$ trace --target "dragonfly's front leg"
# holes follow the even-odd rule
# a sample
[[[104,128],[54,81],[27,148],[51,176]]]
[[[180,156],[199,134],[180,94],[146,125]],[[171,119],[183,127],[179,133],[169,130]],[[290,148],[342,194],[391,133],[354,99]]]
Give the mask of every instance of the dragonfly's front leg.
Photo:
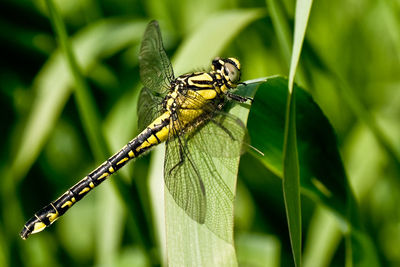
[[[248,101],[250,101],[250,105],[253,101],[253,98],[249,97],[245,97],[228,92],[227,95],[227,97],[231,99],[240,103],[244,103]]]

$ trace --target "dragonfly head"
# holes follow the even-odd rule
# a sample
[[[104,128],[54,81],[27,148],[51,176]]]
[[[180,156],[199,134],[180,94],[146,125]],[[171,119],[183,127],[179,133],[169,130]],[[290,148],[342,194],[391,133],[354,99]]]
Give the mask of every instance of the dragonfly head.
[[[212,70],[218,72],[227,82],[228,87],[230,88],[234,88],[240,80],[241,73],[240,70],[240,62],[235,58],[215,58],[212,62]]]

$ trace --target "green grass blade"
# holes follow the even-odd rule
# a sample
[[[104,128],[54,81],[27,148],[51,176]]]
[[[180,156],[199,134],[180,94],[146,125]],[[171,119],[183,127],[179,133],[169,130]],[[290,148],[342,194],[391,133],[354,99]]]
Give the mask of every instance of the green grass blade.
[[[301,267],[301,213],[299,164],[296,137],[296,117],[295,90],[293,90],[293,84],[297,66],[300,56],[303,41],[311,7],[312,5],[312,0],[297,0],[296,5],[294,39],[290,66],[288,87],[289,93],[287,103],[284,138],[283,155],[283,189],[291,243],[295,265]]]
[[[289,25],[289,19],[285,15],[285,11],[283,8],[283,4],[281,1],[273,0],[266,0],[267,7],[272,20],[273,26],[277,36],[279,47],[284,58],[285,62],[287,62],[287,70],[289,70],[289,65],[291,58],[290,52],[290,47],[292,43],[292,39],[291,34],[292,31]],[[296,80],[302,82],[300,83],[304,83],[307,81],[304,69],[300,66],[296,70],[297,76]]]
[[[191,219],[176,203],[170,194],[166,192],[165,196],[166,206],[166,224],[167,228],[166,235],[168,263],[173,266],[185,266],[189,265],[202,266],[237,266],[236,253],[233,244],[221,239],[209,230],[205,225],[201,225]],[[221,176],[230,188],[236,188],[236,175],[237,170],[226,170],[227,161],[229,160],[229,166],[234,166],[238,169],[239,157],[230,159],[224,159],[224,163],[220,162],[215,158],[214,164]],[[247,106],[236,105],[230,109],[229,113],[238,117],[246,123],[249,110]],[[249,96],[253,96],[258,87],[258,83],[239,87],[239,94],[243,94]]]
[[[57,10],[52,0],[46,0],[46,4],[49,12],[51,22],[52,22],[59,44],[68,64],[68,68],[72,75],[74,80],[74,94],[84,130],[90,145],[92,152],[97,160],[97,162],[101,162],[105,158],[107,158],[109,154],[107,150],[105,140],[99,129],[101,129],[100,124],[100,118],[98,110],[95,104],[89,88],[82,74],[77,62],[76,57],[73,52],[70,43],[70,41],[60,14]],[[103,234],[100,238],[108,242],[100,242],[100,246],[97,246],[98,251],[97,256],[97,260],[99,264],[112,265],[116,252],[114,243],[110,238],[114,239],[118,236],[114,231],[119,228],[114,225],[112,226],[113,231],[105,232],[111,235]],[[113,192],[110,190],[103,190],[103,197],[107,198],[107,204],[112,203]],[[118,215],[117,210],[113,210],[114,214],[109,214],[108,219],[112,219],[113,215],[117,218],[122,217]],[[100,220],[99,228],[109,223],[109,220]],[[108,251],[105,255],[103,250]],[[106,209],[108,206],[102,207]]]
[[[295,28],[294,33],[292,53],[290,66],[289,77],[289,92],[293,91],[292,90],[295,75],[297,67],[301,52],[303,42],[307,25],[312,4],[312,0],[296,0]]]
[[[153,201],[153,212],[157,229],[159,242],[162,248],[163,261],[165,265],[175,265],[179,266],[186,265],[206,266],[213,262],[219,265],[220,263],[227,266],[233,266],[237,265],[235,252],[233,248],[233,244],[229,244],[217,237],[206,228],[193,221],[175,202],[169,193],[164,191],[164,184],[163,175],[165,146],[161,143],[153,152],[149,184]],[[246,86],[240,86],[236,92],[236,94],[253,97],[258,87],[258,83],[253,83]],[[248,113],[248,108],[237,105],[230,109],[230,113],[238,117],[244,122],[246,122]],[[214,165],[218,168],[223,168],[218,163]],[[163,250],[167,244],[167,251]],[[232,175],[230,172],[225,176]],[[164,200],[161,196],[164,195]]]
[[[152,208],[152,214],[154,219],[155,225],[154,225],[158,243],[161,250],[161,262],[163,266],[168,266],[167,258],[166,225],[165,202],[165,195],[166,195],[164,191],[165,187],[164,178],[164,166],[165,144],[163,143],[158,146],[153,150],[150,165],[150,170],[148,182],[148,186],[150,190],[150,196]]]
[[[1,266],[5,266],[9,265],[6,263],[9,262],[8,255],[9,254],[8,247],[6,244],[3,232],[4,231],[0,230],[0,264]],[[1,227],[3,225],[1,224],[0,224]]]
[[[282,8],[278,5],[280,5],[279,1],[275,0],[266,0],[267,6],[278,40],[279,44],[286,62],[290,62],[290,44],[292,43],[290,30],[289,25],[283,13]]]
[[[88,86],[81,72],[74,54],[70,45],[66,30],[60,15],[57,11],[52,0],[46,0],[50,15],[50,17],[61,47],[66,57],[66,60],[74,78],[75,92],[75,96],[82,123],[84,129],[92,151],[98,163],[102,162],[105,158],[108,158],[111,154],[106,146],[106,142],[100,130],[101,128],[99,112],[95,104],[94,98],[91,94]],[[121,221],[113,220],[109,213],[108,223],[113,225],[112,229],[117,232],[107,235],[105,234],[101,235],[101,242],[102,246],[98,246],[98,260],[99,264],[113,265],[113,261],[117,258],[116,253],[117,243],[118,229],[122,228]],[[114,196],[116,191],[104,191],[104,198],[108,198],[109,193]],[[123,191],[124,187],[118,179],[115,183]],[[99,223],[99,228],[105,228],[100,217]],[[126,204],[130,203],[131,198],[126,198]],[[120,218],[119,214],[115,213],[115,218]],[[140,240],[143,246],[143,237]],[[125,196],[121,194],[122,199]],[[100,211],[100,216],[102,215]],[[141,233],[141,231],[136,232]]]
[[[83,126],[85,131],[92,151],[98,162],[100,162],[109,155],[106,151],[104,138],[97,132],[100,128],[100,117],[92,96],[85,80],[83,77],[75,56],[72,50],[68,36],[63,21],[52,0],[46,0],[46,4],[50,15],[50,19],[53,25],[60,47],[66,58],[66,61],[68,65],[68,69],[70,70],[74,80],[75,94],[76,99]]]
[[[294,90],[288,97],[288,101],[286,110],[284,143],[283,150],[283,187],[284,197],[290,237],[295,266],[301,266],[301,210],[299,173],[298,156],[296,137],[295,107]]]
[[[186,214],[174,201],[167,190],[165,194],[166,237],[168,265],[175,266],[189,265],[198,266],[220,265],[231,266],[237,265],[235,252],[233,244],[220,239],[211,232],[205,226],[201,226],[186,215]],[[173,60],[173,65],[176,75],[193,70],[197,66],[209,66],[213,57],[218,56],[221,51],[236,34],[247,25],[254,20],[260,17],[260,10],[252,10],[230,11],[217,14],[204,22],[204,24],[199,26],[188,39],[184,41]],[[230,181],[229,188],[235,188],[236,174],[232,176],[232,171],[228,176],[223,178]],[[158,171],[154,168],[163,168],[161,164],[156,164],[152,170],[155,173],[162,173],[161,169]],[[238,167],[239,159],[235,159],[236,162],[231,165]],[[223,165],[215,163],[216,167],[219,171]],[[205,36],[215,41],[211,42],[204,40]],[[246,109],[241,111],[242,114],[247,114],[248,110]]]

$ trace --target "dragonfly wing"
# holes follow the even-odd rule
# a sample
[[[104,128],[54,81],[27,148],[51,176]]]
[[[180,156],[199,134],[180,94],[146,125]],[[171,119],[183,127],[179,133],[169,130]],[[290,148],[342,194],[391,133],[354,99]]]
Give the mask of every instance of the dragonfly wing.
[[[163,98],[159,96],[154,95],[147,87],[143,87],[140,93],[138,103],[137,109],[138,115],[138,120],[139,130],[142,131],[152,122],[159,116],[162,114],[163,110],[162,104]]]
[[[139,63],[141,80],[144,86],[142,89],[139,99],[138,111],[139,117],[139,129],[142,130],[161,114],[163,110],[162,103],[163,99],[170,89],[170,84],[174,79],[173,69],[165,51],[163,46],[161,32],[157,21],[153,21],[148,24],[144,34],[139,56]]]
[[[195,109],[201,109],[208,115],[204,115],[201,119],[208,122],[200,125],[202,134],[197,138],[207,138],[201,142],[207,144],[209,139],[212,139],[212,145],[198,145],[198,149],[205,151],[214,157],[223,158],[229,158],[236,157],[242,154],[245,150],[243,144],[245,143],[249,143],[249,137],[244,123],[237,117],[223,111],[217,107],[209,100],[207,100],[195,91],[191,91],[191,93],[185,96],[185,103]],[[192,132],[196,134],[196,130]]]
[[[167,140],[165,163],[164,170],[165,184],[175,201],[192,219],[202,224],[205,222],[206,202],[206,193],[203,181],[197,168],[196,168],[194,160],[188,150],[188,147],[183,143],[187,142],[183,136],[172,137],[172,134],[168,141]]]
[[[200,133],[195,132],[194,135],[197,135],[198,142],[197,147],[204,152],[206,152],[213,157],[220,158],[231,158],[239,156],[243,153],[243,142],[247,137],[247,131],[242,121],[235,116],[225,112],[217,111],[207,123],[201,126]],[[211,141],[213,145],[201,145],[210,143]]]
[[[232,191],[226,184],[224,180],[214,164],[213,157],[204,147],[210,147],[214,145],[216,141],[212,136],[207,137],[210,129],[206,127],[202,127],[191,134],[175,137],[167,142],[166,160],[165,169],[165,181],[168,189],[177,203],[191,218],[200,223],[205,225],[220,238],[229,242],[232,242],[233,218],[233,203],[234,197]]]
[[[155,95],[165,95],[168,91],[170,82],[174,79],[173,69],[163,46],[162,38],[158,22],[156,21],[151,21],[148,25],[145,31],[141,45],[139,57],[140,78],[142,83],[146,87]]]

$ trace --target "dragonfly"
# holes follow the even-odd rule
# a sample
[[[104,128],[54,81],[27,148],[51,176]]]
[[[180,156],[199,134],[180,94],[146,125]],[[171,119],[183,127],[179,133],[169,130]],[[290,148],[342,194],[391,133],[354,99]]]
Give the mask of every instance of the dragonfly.
[[[138,157],[162,142],[166,142],[166,148],[164,164],[164,179],[166,187],[179,207],[183,209],[189,217],[200,224],[204,224],[219,237],[227,241],[232,240],[233,218],[232,219],[234,194],[224,181],[214,163],[214,158],[231,158],[240,156],[246,132],[245,126],[241,120],[225,112],[224,108],[231,100],[242,103],[253,100],[249,98],[232,93],[239,83],[241,74],[240,62],[235,58],[215,58],[212,62],[210,72],[194,72],[175,77],[172,66],[164,48],[159,25],[155,20],[148,24],[142,40],[139,56],[140,79],[144,86],[141,91],[138,104],[138,121],[141,132],[119,151],[69,189],[58,198],[37,212],[24,226],[19,235],[25,240],[29,235],[40,232],[53,223],[83,197],[121,168],[130,160]]]

